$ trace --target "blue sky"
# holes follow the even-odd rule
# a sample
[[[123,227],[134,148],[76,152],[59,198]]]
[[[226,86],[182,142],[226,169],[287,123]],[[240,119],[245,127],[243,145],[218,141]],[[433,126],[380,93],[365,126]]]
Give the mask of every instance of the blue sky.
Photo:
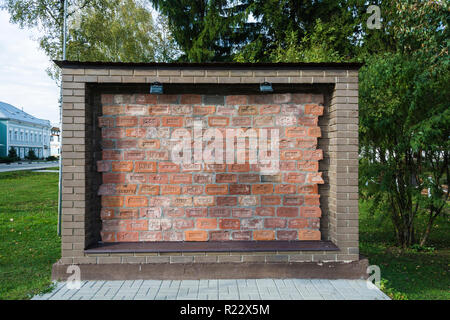
[[[9,16],[7,12],[0,10],[0,101],[8,103],[15,106],[36,117],[49,120],[54,124],[59,124],[59,107],[58,103],[59,93],[59,89],[55,82],[48,76],[45,70],[51,63],[44,53],[38,47],[38,43],[31,38],[36,36],[36,30],[21,29],[16,25],[9,23]]]

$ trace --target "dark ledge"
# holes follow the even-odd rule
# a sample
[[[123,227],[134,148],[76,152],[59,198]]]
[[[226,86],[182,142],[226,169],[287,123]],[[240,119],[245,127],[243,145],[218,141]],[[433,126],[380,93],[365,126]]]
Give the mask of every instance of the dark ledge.
[[[110,243],[99,243],[84,250],[88,254],[101,253],[130,253],[163,252],[234,252],[239,251],[243,252],[266,251],[339,251],[339,248],[330,241],[278,241],[218,241],[196,242],[175,242],[171,241],[151,242],[132,242]]]
[[[306,63],[305,62],[285,63],[248,63],[226,62],[209,62],[197,63],[175,62],[171,63],[157,62],[113,62],[91,61],[79,61],[57,60],[52,60],[56,65],[62,68],[114,68],[134,68],[138,67],[143,68],[196,68],[215,69],[219,68],[234,69],[246,68],[265,69],[289,69],[294,68],[317,69],[350,69],[358,70],[365,64],[356,62],[340,62],[342,63],[332,62]]]

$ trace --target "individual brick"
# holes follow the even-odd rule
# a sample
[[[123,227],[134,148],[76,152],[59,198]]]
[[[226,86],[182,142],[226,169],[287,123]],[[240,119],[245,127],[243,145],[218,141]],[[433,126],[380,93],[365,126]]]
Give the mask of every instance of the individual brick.
[[[144,207],[148,205],[148,198],[144,196],[130,196],[126,197],[125,205],[128,207]]]
[[[209,184],[205,186],[205,193],[209,195],[223,195],[228,194],[228,185],[224,184],[219,185],[215,184]]]
[[[138,122],[138,118],[135,116],[118,116],[120,117],[116,117],[116,126],[119,127],[133,127],[137,126]]]
[[[308,131],[307,135],[310,137],[321,137],[321,128],[319,127],[309,127],[307,133]]]
[[[156,162],[148,161],[136,161],[135,164],[135,172],[141,173],[139,172],[145,173],[156,172]]]
[[[302,218],[297,218],[295,219],[289,219],[288,224],[288,228],[293,229],[303,229],[308,227],[308,219]]]
[[[233,240],[244,241],[248,241],[252,240],[252,232],[250,231],[235,231],[233,232],[232,232],[231,236]]]
[[[252,194],[269,194],[273,192],[273,184],[253,184],[252,187]]]
[[[124,203],[124,198],[120,196],[103,196],[102,195],[101,200],[102,207],[122,207]]]
[[[231,235],[230,231],[209,231],[209,240],[212,241],[225,241],[230,240],[230,235]]]
[[[279,114],[280,110],[280,105],[261,105],[263,106],[259,106],[259,112],[261,115],[268,114]]]
[[[181,186],[177,185],[161,185],[161,195],[180,195],[181,193]]]
[[[147,115],[148,113],[148,109],[146,106],[138,105],[126,105],[125,108],[124,113],[128,115]]]
[[[124,160],[144,160],[145,158],[145,152],[140,150],[127,150],[129,151],[124,151]]]
[[[234,95],[230,96],[226,96],[225,100],[227,105],[244,105],[248,103],[248,99],[246,95]]]
[[[216,183],[236,183],[237,181],[237,175],[235,174],[217,174],[216,177]]]
[[[267,228],[277,229],[280,228],[285,228],[287,224],[287,220],[286,219],[278,218],[267,218],[265,219],[264,220],[264,227]]]
[[[318,207],[301,207],[300,210],[300,215],[301,217],[312,218],[316,218],[321,217],[321,209]]]
[[[138,145],[139,148],[144,149],[159,149],[160,147],[160,141],[156,139],[142,139],[144,140],[139,140]]]
[[[208,233],[207,231],[195,230],[187,230],[189,231],[185,231],[185,241],[207,241],[208,239]]]
[[[303,204],[304,202],[304,196],[296,195],[285,195],[283,199],[283,205],[286,206],[299,206]]]
[[[276,234],[277,240],[286,241],[290,241],[297,240],[298,234],[297,230],[277,230]]]
[[[167,162],[159,162],[158,165],[158,171],[162,173],[169,173],[178,172],[180,171],[180,167],[178,164]]]
[[[206,208],[201,208],[198,207],[194,208],[187,208],[185,209],[185,213],[187,217],[206,217],[208,212],[208,209]]]
[[[256,230],[254,231],[253,232],[253,240],[260,241],[275,240],[275,231],[271,230]]]
[[[140,117],[140,118],[139,122],[140,126],[149,127],[158,127],[160,124],[160,119],[156,117]]]
[[[264,195],[266,196],[261,196],[261,205],[265,206],[276,205],[280,205],[281,203],[281,198],[280,196],[272,195]]]
[[[139,239],[139,232],[135,232],[125,231],[123,232],[117,232],[117,241],[120,242],[131,242],[138,241]]]
[[[299,213],[299,211],[298,207],[278,207],[277,210],[277,216],[280,217],[297,217]]]
[[[260,218],[251,218],[247,219],[242,219],[240,223],[240,229],[243,230],[249,230],[262,229],[264,224],[264,220]]]
[[[133,169],[133,162],[129,161],[116,161],[112,162],[112,171],[117,172],[131,172]]]
[[[250,185],[236,184],[231,184],[229,187],[229,193],[233,195],[237,195],[241,194],[242,195],[246,195],[251,193],[251,190]]]
[[[322,178],[322,172],[316,172],[314,173],[308,173],[307,179],[308,183],[319,184],[324,184],[324,180]]]
[[[271,217],[275,216],[275,208],[273,207],[260,207],[256,208],[256,215],[264,217]]]
[[[102,111],[103,115],[118,115],[123,113],[123,107],[121,106],[115,105],[111,105],[113,106],[104,106],[102,107]]]
[[[233,208],[232,211],[232,216],[238,218],[245,218],[252,217],[253,215],[253,210],[249,208]]]
[[[286,137],[293,138],[299,137],[303,137],[307,136],[307,130],[303,127],[290,127],[285,129],[285,133]]]
[[[302,150],[281,150],[280,155],[281,160],[299,160],[303,159],[302,156]]]
[[[202,101],[201,95],[193,94],[182,94],[180,100],[180,104],[201,104],[201,99]]]
[[[240,220],[238,219],[219,219],[219,225],[220,229],[235,229],[239,230],[240,228]]]
[[[224,127],[229,125],[229,118],[225,117],[220,117],[217,116],[213,117],[209,117],[208,119],[208,123],[210,127]]]
[[[230,208],[212,207],[208,209],[210,210],[209,211],[208,215],[211,217],[230,217],[231,215],[231,210]]]
[[[304,183],[306,178],[305,175],[306,174],[295,172],[288,172],[290,173],[285,173],[283,176],[283,182],[288,183],[296,184],[299,183]]]
[[[238,110],[238,114],[242,116],[256,115],[258,114],[258,110],[256,106],[252,106],[249,105],[245,106],[240,106]]]
[[[303,230],[299,230],[298,235],[298,239],[301,240],[309,240],[307,241],[316,240],[321,240],[321,234],[319,230],[309,230],[305,229]]]
[[[316,104],[306,104],[305,107],[305,114],[316,115],[314,116],[319,116],[323,115],[324,107]]]
[[[236,206],[238,201],[238,198],[236,197],[219,197],[221,196],[217,197],[217,205],[220,206]]]
[[[167,127],[182,127],[183,125],[183,117],[163,117],[162,120],[162,126]]]
[[[196,228],[201,229],[216,229],[217,227],[217,219],[211,218],[200,218],[196,219]]]

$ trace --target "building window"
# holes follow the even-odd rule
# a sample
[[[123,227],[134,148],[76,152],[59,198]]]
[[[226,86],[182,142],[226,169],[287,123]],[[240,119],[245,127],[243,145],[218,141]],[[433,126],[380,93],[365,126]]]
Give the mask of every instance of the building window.
[[[28,133],[25,133],[25,141],[28,141]]]
[[[23,132],[20,132],[20,141],[21,141],[25,140],[23,138]]]
[[[9,139],[11,142],[12,138],[12,132],[13,131],[9,130]]]
[[[17,142],[18,136],[17,131],[15,131],[14,134],[14,140],[16,140]],[[16,151],[17,151],[17,150],[16,149]]]

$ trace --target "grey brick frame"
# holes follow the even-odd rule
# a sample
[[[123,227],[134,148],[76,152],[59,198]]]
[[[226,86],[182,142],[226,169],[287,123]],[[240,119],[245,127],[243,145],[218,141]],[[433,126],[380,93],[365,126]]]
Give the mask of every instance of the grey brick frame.
[[[219,67],[215,64],[189,65],[167,64],[99,64],[76,62],[56,62],[62,69],[63,104],[62,145],[63,173],[62,180],[62,256],[58,264],[104,264],[151,263],[182,263],[253,262],[257,263],[282,262],[350,262],[359,260],[358,237],[358,64],[327,65],[319,64],[284,64],[280,65],[248,64],[230,64]],[[99,239],[99,204],[95,194],[97,180],[93,155],[98,149],[96,131],[86,129],[96,125],[93,109],[94,104],[89,91],[93,84],[113,84],[119,86],[130,84],[149,84],[155,81],[173,84],[255,84],[267,81],[276,84],[288,84],[329,85],[331,92],[325,100],[325,114],[319,119],[323,137],[319,139],[319,146],[324,152],[324,160],[320,161],[320,171],[324,172],[325,185],[320,188],[322,210],[321,229],[324,240],[330,240],[341,249],[336,252],[319,251],[277,252],[210,252],[187,253],[183,252],[167,253],[118,253],[86,254],[85,248]]]

